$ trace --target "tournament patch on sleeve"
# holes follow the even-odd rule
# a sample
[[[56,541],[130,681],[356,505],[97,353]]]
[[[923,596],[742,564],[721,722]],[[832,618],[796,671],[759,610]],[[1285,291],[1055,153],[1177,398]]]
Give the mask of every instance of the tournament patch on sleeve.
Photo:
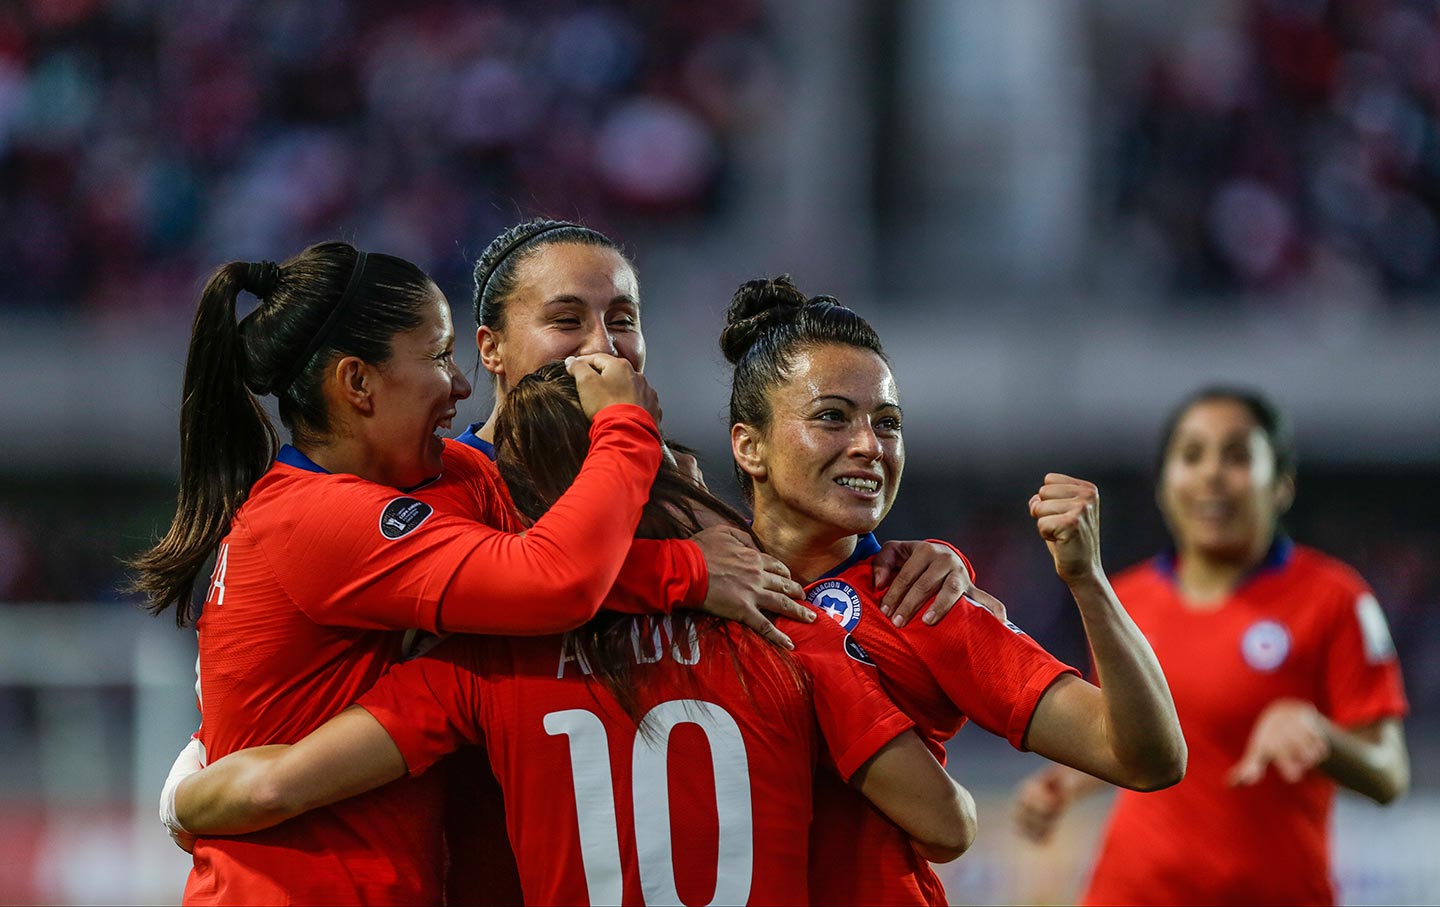
[[[403,496],[392,499],[384,506],[379,521],[379,528],[383,537],[390,540],[396,540],[408,534],[421,525],[434,511],[429,504],[408,496]]]
[[[1366,659],[1371,664],[1377,664],[1391,660],[1395,655],[1394,645],[1384,613],[1374,595],[1367,592],[1361,594],[1356,601],[1355,610],[1361,631]]]
[[[844,650],[851,658],[868,666],[874,668],[878,666],[875,663],[859,642],[854,639],[852,634],[847,633],[844,640]]]

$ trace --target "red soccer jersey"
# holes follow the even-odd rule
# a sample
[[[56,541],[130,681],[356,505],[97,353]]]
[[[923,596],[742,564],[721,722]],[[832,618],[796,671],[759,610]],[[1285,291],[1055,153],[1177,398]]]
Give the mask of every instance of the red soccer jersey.
[[[1190,610],[1179,597],[1167,559],[1158,559],[1125,571],[1113,585],[1134,620],[1150,642],[1166,674],[1190,751],[1186,776],[1177,786],[1149,794],[1120,791],[1085,900],[1092,904],[1333,904],[1328,862],[1328,822],[1336,784],[1316,770],[1294,785],[1282,781],[1272,769],[1261,783],[1247,788],[1228,788],[1224,778],[1241,757],[1258,715],[1269,703],[1284,696],[1308,700],[1339,725],[1353,727],[1404,714],[1407,707],[1383,612],[1362,579],[1345,565],[1314,550],[1281,540],[1265,565],[1216,610]]]
[[[882,687],[909,718],[938,759],[945,759],[944,744],[968,719],[1020,748],[1030,719],[1043,693],[1060,675],[1077,672],[1053,657],[1027,636],[982,607],[962,602],[937,625],[929,627],[917,620],[898,630],[878,609],[883,592],[874,589],[872,556],[879,549],[871,536],[862,536],[855,556],[840,569],[807,587],[807,600],[833,617],[879,668]],[[833,782],[822,772],[816,780],[816,819],[812,829],[810,874],[812,899],[825,904],[946,904],[943,886],[928,863],[914,851],[908,836],[850,788]],[[846,854],[843,872],[834,864],[834,854]]]
[[[608,407],[592,425],[592,452],[573,489],[523,540],[449,511],[459,499],[498,525],[515,519],[492,463],[463,445],[446,443],[442,478],[408,494],[349,475],[326,473],[291,447],[253,487],[220,548],[198,629],[200,642],[201,740],[211,761],[244,747],[298,740],[351,703],[400,655],[401,628],[447,625],[500,632],[522,626],[536,613],[547,619],[578,613],[575,589],[599,602],[623,560],[661,455],[654,421],[638,407]],[[438,901],[442,849],[438,778],[399,783],[243,838],[204,838],[196,843],[186,903],[425,903]],[[614,533],[595,533],[595,525],[609,525]]]
[[[885,698],[870,669],[847,652],[846,637],[827,621],[786,627],[796,645],[794,658],[809,683],[791,672],[767,643],[735,624],[712,624],[676,638],[670,618],[642,619],[631,639],[642,708],[647,716],[641,733],[563,637],[516,639],[457,637],[394,669],[360,701],[394,737],[412,774],[422,772],[440,756],[466,743],[485,745],[504,792],[509,831],[528,904],[725,903],[810,904],[805,874],[813,769],[822,749],[846,778],[911,723]]]

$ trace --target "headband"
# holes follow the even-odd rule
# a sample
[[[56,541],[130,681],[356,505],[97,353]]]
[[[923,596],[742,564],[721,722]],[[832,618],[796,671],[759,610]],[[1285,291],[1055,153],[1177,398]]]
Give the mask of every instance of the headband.
[[[567,222],[559,222],[529,234],[520,236],[513,240],[499,253],[479,289],[476,299],[478,305],[484,298],[490,282],[504,260],[520,247],[548,233],[567,228],[587,229],[578,224]]]
[[[300,356],[295,360],[290,369],[273,387],[273,393],[277,396],[282,395],[299,376],[314,356],[329,340],[356,296],[367,258],[367,252],[357,250],[355,262],[346,285],[338,301]]]

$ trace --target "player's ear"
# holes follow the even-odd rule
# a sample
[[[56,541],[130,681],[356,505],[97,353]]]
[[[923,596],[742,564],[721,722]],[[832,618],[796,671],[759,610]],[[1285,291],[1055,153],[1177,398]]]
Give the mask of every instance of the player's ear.
[[[1296,482],[1294,473],[1284,473],[1276,480],[1275,497],[1276,516],[1286,514],[1294,501],[1296,489]]]
[[[337,361],[331,371],[331,384],[338,399],[360,413],[366,415],[371,415],[374,411],[373,389],[371,385],[373,378],[373,368],[358,357],[346,356]]]
[[[757,428],[745,423],[735,423],[731,429],[732,455],[742,471],[756,481],[764,481],[768,474],[768,468],[766,464],[766,448],[763,435]]]
[[[503,360],[501,352],[501,339],[497,332],[489,326],[482,325],[477,328],[476,335],[476,343],[480,362],[487,372],[498,377],[503,377],[504,373]]]

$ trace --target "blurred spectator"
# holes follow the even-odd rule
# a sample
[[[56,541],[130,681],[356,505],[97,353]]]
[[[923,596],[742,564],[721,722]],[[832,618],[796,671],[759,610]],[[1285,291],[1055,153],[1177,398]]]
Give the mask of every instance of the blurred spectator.
[[[537,6],[518,2],[279,0],[207,2],[202,15],[183,0],[20,0],[0,9],[0,306],[41,310],[71,307],[188,310],[196,277],[222,259],[276,257],[321,238],[356,235],[420,262],[447,287],[467,282],[469,252],[517,217],[517,209],[604,221],[632,213],[661,218],[704,216],[709,210],[735,134],[763,112],[747,70],[772,73],[758,4],[555,3]]]
[[[1171,290],[1223,294],[1252,291],[1311,297],[1337,293],[1396,297],[1440,289],[1440,5],[1434,0],[1265,0],[1239,6],[1231,19],[1182,32],[1175,44],[1153,58],[1123,112],[1115,202],[1142,237],[1159,235]]]

